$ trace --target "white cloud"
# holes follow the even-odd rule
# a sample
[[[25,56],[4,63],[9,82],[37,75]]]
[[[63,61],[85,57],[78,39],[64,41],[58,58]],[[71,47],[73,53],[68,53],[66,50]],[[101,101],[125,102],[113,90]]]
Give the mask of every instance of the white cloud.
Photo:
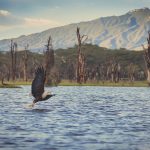
[[[0,16],[7,16],[11,14],[9,11],[4,10],[0,10]]]
[[[19,36],[23,34],[29,34],[44,31],[42,30],[46,30],[50,28],[55,27],[62,25],[54,20],[51,20],[43,18],[21,17],[14,15],[9,12],[4,10],[0,10],[0,39],[5,38],[7,38],[11,36],[15,36],[15,37]],[[1,37],[2,36],[4,37]]]
[[[15,26],[19,24],[23,24],[24,22],[25,21],[21,18],[13,15],[8,11],[6,10],[0,10],[0,26],[8,27]]]
[[[51,27],[60,25],[59,24],[59,23],[55,21],[47,20],[49,19],[35,18],[26,18],[24,19],[25,21],[25,25],[30,26],[50,26]]]
[[[15,16],[9,12],[5,10],[0,10],[0,26],[2,29],[2,26],[7,27],[22,26],[27,28],[32,27],[50,27],[48,28],[57,26],[61,25],[59,23],[55,21],[42,18],[33,18],[27,17],[23,18],[16,16]]]

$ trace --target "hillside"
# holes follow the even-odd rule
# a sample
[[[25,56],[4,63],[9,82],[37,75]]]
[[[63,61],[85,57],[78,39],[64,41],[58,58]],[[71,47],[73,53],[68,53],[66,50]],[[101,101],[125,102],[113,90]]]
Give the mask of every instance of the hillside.
[[[18,43],[19,49],[19,50],[23,50],[25,45],[29,44],[31,50],[35,52],[43,51],[44,47],[49,36],[51,35],[53,40],[53,45],[54,49],[63,48],[73,47],[77,42],[76,39],[76,29],[78,25],[81,29],[81,33],[84,34],[88,35],[88,39],[86,42],[91,44],[109,48],[114,49],[124,48],[132,50],[141,50],[141,44],[143,44],[146,42],[147,32],[150,28],[150,9],[148,8],[142,8],[144,9],[139,9],[130,11],[123,15],[119,16],[102,17],[97,19],[85,22],[76,23],[59,27],[50,29],[42,32],[29,35],[23,35],[17,38],[13,39],[14,41]],[[0,41],[0,51],[8,51],[10,47],[10,39],[5,39]]]

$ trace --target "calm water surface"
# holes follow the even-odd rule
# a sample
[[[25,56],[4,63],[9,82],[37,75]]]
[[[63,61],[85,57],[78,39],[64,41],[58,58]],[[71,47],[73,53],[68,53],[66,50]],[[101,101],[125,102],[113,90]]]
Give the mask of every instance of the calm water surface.
[[[23,86],[19,89],[0,89],[0,150],[7,150],[16,149],[23,150],[31,150],[29,149],[38,150],[100,150],[150,150],[150,88],[134,88],[100,87],[64,87],[62,86],[58,87],[46,88],[57,95],[47,101],[38,103],[33,109],[28,109],[23,106],[32,102],[32,97],[29,96],[30,90],[30,86]]]

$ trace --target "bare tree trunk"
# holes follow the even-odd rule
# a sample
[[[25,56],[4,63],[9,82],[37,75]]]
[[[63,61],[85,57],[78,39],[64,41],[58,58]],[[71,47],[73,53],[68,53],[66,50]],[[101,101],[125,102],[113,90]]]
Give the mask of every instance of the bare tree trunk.
[[[27,83],[28,79],[27,71],[28,65],[28,50],[29,46],[28,43],[25,47],[23,58],[23,77],[24,81],[26,81]]]
[[[135,66],[131,63],[128,68],[128,77],[130,82],[133,83],[135,79]]]
[[[16,55],[17,47],[17,43],[13,43],[13,40],[11,40],[11,47],[10,51],[11,55],[11,68],[12,80],[15,81],[15,78],[16,74],[15,76],[16,70]]]
[[[46,83],[48,84],[50,81],[49,82],[50,78],[50,74],[51,70],[54,65],[54,52],[52,44],[52,40],[51,36],[49,36],[46,47],[46,51],[44,53],[45,59],[45,63],[46,77]]]
[[[149,87],[150,85],[150,69],[147,69],[147,80]]]
[[[4,85],[5,85],[4,82],[4,77],[2,77],[1,84]]]
[[[8,69],[6,64],[4,64],[0,66],[0,76],[1,84],[4,85],[5,85],[4,80],[6,77],[7,73],[7,69]]]
[[[14,43],[14,79],[16,79],[16,75],[17,67],[17,43]]]
[[[7,81],[10,81],[11,75],[11,66],[8,66],[7,79]]]
[[[77,63],[77,70],[76,68],[77,74],[77,78],[76,76],[77,83],[81,83],[85,82],[85,57],[81,52],[81,46],[83,42],[87,39],[87,35],[82,35],[81,37],[80,32],[80,28],[77,27],[77,31],[76,31],[78,42],[78,48]]]
[[[11,50],[10,48],[11,56],[11,67],[12,79],[14,82],[14,47],[12,39],[11,42]]]
[[[148,33],[147,44],[148,42],[147,47],[146,49],[143,45],[144,53],[144,58],[146,66],[147,72],[147,80],[149,87],[150,85],[150,30]]]
[[[78,56],[77,61],[77,83],[80,83],[80,73],[79,75],[80,67],[80,61],[79,63],[80,59],[81,47],[81,42],[80,31],[78,30],[80,30],[77,26],[77,32],[78,46],[78,54],[77,58]]]
[[[112,69],[111,74],[111,82],[114,82],[115,80],[115,64],[113,63],[111,67],[111,71]]]

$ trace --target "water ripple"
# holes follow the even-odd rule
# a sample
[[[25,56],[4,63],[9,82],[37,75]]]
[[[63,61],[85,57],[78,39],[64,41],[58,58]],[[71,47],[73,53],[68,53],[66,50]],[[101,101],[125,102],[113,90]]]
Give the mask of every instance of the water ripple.
[[[109,150],[146,150],[150,149],[150,101],[149,99],[150,95],[149,88],[130,88],[122,87],[124,88],[112,87],[65,87],[61,86],[59,87],[45,88],[56,94],[56,96],[47,101],[36,104],[35,108],[31,109],[26,109],[24,105],[31,103],[33,98],[29,97],[30,90],[30,86],[23,86],[19,89],[1,89],[0,94],[0,149],[16,149],[23,150],[28,149],[61,150],[71,149],[78,150]]]

